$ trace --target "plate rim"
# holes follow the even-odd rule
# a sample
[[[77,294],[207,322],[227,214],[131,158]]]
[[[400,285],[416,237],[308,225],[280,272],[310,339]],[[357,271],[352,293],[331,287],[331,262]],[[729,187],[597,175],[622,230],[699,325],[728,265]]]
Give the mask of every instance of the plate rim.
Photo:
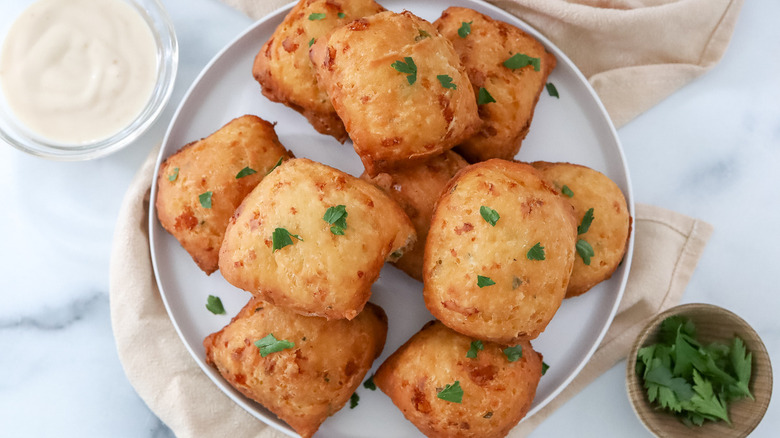
[[[298,436],[288,425],[263,406],[270,415],[264,415],[254,406],[250,406],[248,399],[235,396],[236,390],[231,386],[212,368],[207,365],[188,342],[174,315],[163,288],[155,250],[156,228],[156,199],[158,174],[160,167],[166,157],[166,149],[175,124],[189,99],[203,78],[222,58],[225,54],[257,28],[283,14],[282,19],[299,1],[292,1],[270,12],[260,19],[254,21],[218,51],[200,71],[180,100],[174,113],[169,122],[157,156],[152,177],[149,208],[148,225],[150,252],[155,280],[169,319],[174,327],[179,338],[196,363],[215,385],[235,403],[251,415],[277,430],[291,436]],[[598,109],[598,116],[608,130],[619,158],[626,185],[624,193],[631,219],[635,223],[636,216],[632,182],[624,150],[616,129],[603,103],[583,73],[560,48],[535,28],[519,17],[483,0],[457,0],[453,3],[470,3],[491,11],[489,16],[502,21],[513,20],[520,24],[521,29],[540,41],[546,48],[554,53],[558,63],[565,63],[582,85]],[[601,344],[614,319],[625,292],[633,257],[636,227],[632,226],[623,262],[625,266],[611,310],[594,342],[567,377],[552,391],[532,408],[518,424],[533,416],[545,407],[565,389],[581,372]]]

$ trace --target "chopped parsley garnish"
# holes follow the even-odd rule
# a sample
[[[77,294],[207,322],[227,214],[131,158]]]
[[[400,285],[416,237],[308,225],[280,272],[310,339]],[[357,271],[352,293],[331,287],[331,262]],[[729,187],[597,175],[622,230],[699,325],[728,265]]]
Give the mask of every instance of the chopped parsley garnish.
[[[254,342],[254,344],[260,351],[261,357],[265,357],[272,353],[278,352],[287,349],[292,349],[295,345],[293,342],[285,340],[279,340],[271,333],[263,338]]]
[[[576,244],[576,250],[582,259],[585,265],[590,265],[591,258],[595,255],[594,249],[592,247],[588,242],[583,239],[579,239]]]
[[[280,156],[280,157],[273,167],[265,174],[267,175],[269,174],[282,164],[284,157],[285,156]]]
[[[308,44],[309,48],[310,47],[315,43],[315,38],[311,38]]]
[[[703,344],[698,341],[694,324],[685,318],[674,316],[662,321],[660,329],[659,342],[642,348],[637,353],[636,373],[643,381],[650,403],[675,415],[687,425],[702,425],[705,420],[730,422],[728,414],[728,403],[746,397],[754,399],[749,389],[753,354],[747,352],[742,339],[735,337],[731,345],[716,342],[708,345]]]
[[[276,228],[272,234],[272,252],[293,244],[292,237],[294,237],[302,242],[304,240],[299,236],[291,233],[284,228]]]
[[[549,365],[547,364],[543,361],[542,364],[542,375],[545,375],[548,369],[549,369]]]
[[[480,87],[478,91],[477,103],[480,105],[497,102],[496,101],[488,91],[485,87]]]
[[[574,192],[566,185],[563,185],[562,189],[561,190],[562,194],[570,198],[574,196]]]
[[[202,207],[208,209],[212,208],[212,197],[213,193],[212,191],[208,191],[199,195],[199,201]]]
[[[206,308],[214,314],[218,315],[226,313],[220,298],[216,296],[208,295],[207,301]]]
[[[179,172],[179,168],[177,167],[175,168],[174,168],[172,173],[168,175],[168,180],[172,182],[176,180],[178,177]]]
[[[480,213],[483,219],[487,222],[493,226],[495,226],[500,217],[496,210],[486,206],[480,206]]]
[[[346,219],[348,215],[345,205],[340,205],[328,208],[323,216],[323,220],[332,225],[330,229],[331,233],[335,235],[344,235],[344,232],[347,227]]]
[[[338,18],[345,18],[346,16],[346,14],[342,12],[340,12],[337,14]]]
[[[471,24],[474,22],[472,21],[468,22],[462,22],[460,27],[458,30],[458,35],[462,38],[466,38],[471,32]]]
[[[417,42],[422,40],[423,39],[428,38],[432,37],[431,36],[427,31],[420,29],[418,31],[418,36],[415,37],[415,41]]]
[[[235,178],[238,179],[257,173],[256,170],[253,169],[249,167],[246,167],[239,171]]]
[[[438,398],[449,402],[458,403],[462,403],[463,391],[460,385],[459,381],[456,380],[453,384],[447,384],[442,390],[437,393]]]
[[[373,379],[374,377],[373,373],[363,384],[364,387],[370,390],[374,391],[376,390],[376,386]]]
[[[477,278],[477,283],[478,287],[482,288],[488,286],[494,285],[496,284],[491,278],[484,276],[478,275]]]
[[[417,77],[417,67],[414,61],[411,57],[404,57],[404,61],[397,60],[391,64],[391,67],[404,74],[407,74],[407,78],[409,85],[415,84]]]
[[[504,61],[503,65],[511,69],[517,69],[532,65],[535,71],[540,71],[540,58],[536,58],[520,53],[516,53],[511,57]]]
[[[522,358],[522,345],[515,345],[515,346],[504,348],[503,352],[509,362],[515,362],[521,358]]]
[[[526,256],[528,260],[545,260],[545,255],[544,248],[539,241],[527,252]]]
[[[447,75],[437,75],[437,78],[442,86],[443,87],[447,89],[452,89],[457,90],[457,85],[452,82],[453,78]]]
[[[549,95],[556,98],[560,98],[557,90],[554,84],[550,82],[551,83],[546,83],[546,88]]]
[[[589,208],[584,215],[582,220],[577,230],[579,234],[586,234],[589,229],[594,218],[593,214],[594,208]]]
[[[326,13],[313,13],[309,15],[308,19],[312,21],[318,20],[322,20],[326,18]]]
[[[356,392],[352,394],[350,398],[350,409],[353,409],[358,406],[358,403],[360,398]]]
[[[483,350],[484,348],[483,342],[479,340],[476,340],[471,342],[470,347],[466,355],[467,358],[477,358],[478,352]]]

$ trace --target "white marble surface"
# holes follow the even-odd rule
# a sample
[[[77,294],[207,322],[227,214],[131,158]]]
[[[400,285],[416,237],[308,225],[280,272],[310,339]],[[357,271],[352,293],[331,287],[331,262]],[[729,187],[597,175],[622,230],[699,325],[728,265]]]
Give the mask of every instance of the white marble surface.
[[[148,151],[160,140],[178,102],[207,60],[251,23],[249,19],[214,0],[163,0],[176,26],[181,51],[180,70],[172,102],[155,128],[134,145],[111,156],[91,162],[63,163],[41,160],[0,144],[0,183],[3,205],[0,215],[0,263],[3,281],[0,323],[0,437],[167,437],[173,435],[142,402],[126,379],[115,350],[108,308],[108,267],[113,228],[126,187]],[[780,4],[774,0],[754,0],[745,3],[731,45],[720,65],[620,130],[637,202],[653,204],[706,220],[716,227],[682,302],[706,302],[726,307],[746,319],[761,335],[775,364],[780,363],[780,296],[775,275],[780,254],[780,62],[778,57]],[[625,361],[615,366],[551,416],[532,435],[536,437],[560,436],[603,437],[650,436],[633,414],[624,389]],[[752,437],[775,437],[780,429],[780,392]],[[1,1],[0,14],[9,6]]]

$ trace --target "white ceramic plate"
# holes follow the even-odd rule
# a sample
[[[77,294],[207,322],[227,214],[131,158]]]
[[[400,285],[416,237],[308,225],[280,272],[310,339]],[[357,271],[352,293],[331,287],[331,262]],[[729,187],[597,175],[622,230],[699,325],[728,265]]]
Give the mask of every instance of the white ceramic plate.
[[[246,114],[254,114],[275,123],[280,141],[298,157],[308,157],[358,176],[363,170],[349,142],[343,146],[332,138],[316,133],[301,115],[262,96],[260,87],[251,74],[254,56],[290,9],[288,5],[256,23],[214,58],[197,79],[183,100],[169,127],[157,164],[187,143],[205,137],[234,118]],[[632,216],[634,212],[628,171],[616,133],[602,105],[583,76],[563,53],[538,33],[512,15],[485,3],[472,0],[437,0],[425,2],[387,0],[381,2],[386,8],[398,12],[407,9],[432,22],[449,6],[465,6],[520,27],[536,37],[557,57],[558,64],[549,79],[557,88],[561,98],[556,99],[543,92],[538,104],[530,131],[517,158],[526,161],[542,160],[574,162],[599,170],[616,182],[626,196]],[[162,229],[152,207],[149,220],[151,251],[157,282],[170,317],[184,343],[197,362],[214,383],[251,414],[282,431],[294,435],[290,428],[261,406],[245,398],[226,383],[215,370],[205,364],[202,340],[209,334],[219,330],[248,302],[249,294],[228,284],[218,272],[209,276],[200,271],[174,238]],[[611,279],[599,285],[583,296],[565,301],[545,332],[533,344],[551,367],[541,381],[529,417],[545,405],[572,380],[592,355],[613,318],[624,289],[633,251],[633,235],[624,262]],[[371,301],[385,308],[389,321],[389,332],[385,348],[369,375],[395,350],[432,318],[423,303],[421,284],[387,264],[374,286]],[[407,437],[422,436],[381,391],[370,391],[362,387],[357,390],[361,401],[355,409],[346,407],[325,422],[317,433],[318,437]],[[204,307],[209,294],[220,296],[229,315],[215,316]],[[152,186],[151,206],[155,204],[156,185]]]

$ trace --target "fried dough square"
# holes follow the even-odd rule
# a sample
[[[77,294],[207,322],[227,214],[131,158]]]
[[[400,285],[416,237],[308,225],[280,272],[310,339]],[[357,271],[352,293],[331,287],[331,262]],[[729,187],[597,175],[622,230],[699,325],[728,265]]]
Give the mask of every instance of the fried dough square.
[[[411,220],[415,228],[418,243],[393,264],[413,278],[422,281],[422,268],[424,248],[435,204],[444,188],[452,177],[462,168],[469,164],[456,153],[450,150],[422,164],[380,174],[372,178],[365,173],[361,177],[371,182],[382,189],[395,201],[402,207]]]
[[[451,43],[437,32],[433,25],[407,11],[399,14],[387,11],[354,21],[333,31],[328,38],[319,38],[309,50],[319,83],[327,92],[336,111],[343,121],[368,174],[374,176],[380,172],[418,163],[440,154],[471,136],[480,124],[475,97],[466,73]]]
[[[538,171],[529,165],[493,159],[463,168],[450,182],[437,203],[426,244],[423,271],[425,304],[432,314],[453,330],[476,338],[507,344],[536,338],[545,328],[557,311],[565,295],[574,262],[577,233],[573,208]]]
[[[573,206],[578,220],[578,241],[584,241],[587,245],[578,251],[566,295],[569,298],[583,294],[599,283],[611,277],[621,262],[627,249],[632,223],[625,197],[619,187],[604,174],[585,166],[569,163],[534,162],[533,166],[540,171]],[[589,246],[593,254],[589,257]]]
[[[534,398],[542,373],[542,358],[527,341],[509,347],[486,341],[475,346],[477,340],[451,330],[438,321],[432,321],[389,357],[379,368],[374,377],[375,383],[416,427],[428,437],[489,438],[504,437],[526,415]],[[461,392],[453,391],[456,382]]]
[[[217,270],[219,249],[230,217],[246,195],[256,186],[267,172],[280,160],[290,159],[292,155],[279,141],[272,124],[256,116],[246,115],[233,120],[206,138],[190,143],[166,159],[161,165],[158,174],[156,208],[161,225],[176,238],[201,269],[209,275]]]
[[[482,121],[481,127],[476,134],[459,145],[457,149],[469,162],[483,161],[492,158],[512,159],[520,149],[522,141],[529,131],[535,107],[549,75],[556,65],[556,58],[545,50],[544,46],[534,38],[516,27],[466,8],[449,7],[434,24],[440,33],[452,42],[467,72],[479,102],[479,115]],[[464,23],[468,25],[470,32],[460,30]],[[520,56],[514,60],[523,62],[507,61],[514,56]],[[489,102],[488,94],[495,102]]]
[[[216,368],[227,382],[247,397],[259,403],[286,422],[303,437],[311,437],[328,417],[341,409],[360,384],[373,362],[382,352],[387,334],[387,317],[380,307],[370,303],[352,320],[327,320],[323,318],[303,316],[253,297],[234,319],[221,330],[208,336],[203,342],[207,363]],[[266,346],[258,348],[257,341]]]
[[[347,133],[324,90],[318,86],[309,58],[309,48],[313,42],[337,27],[362,17],[384,11],[384,8],[372,0],[301,0],[295,5],[256,56],[253,67],[253,76],[262,86],[262,93],[272,101],[282,103],[304,115],[318,132],[332,136],[343,143],[347,138]]]
[[[220,267],[223,277],[230,283],[277,305],[290,308],[302,314],[351,319],[358,314],[370,297],[371,286],[376,280],[385,261],[398,259],[407,247],[411,247],[416,237],[412,223],[400,207],[378,188],[367,182],[325,165],[306,159],[293,159],[273,171],[248,195],[231,220],[220,251]]]

